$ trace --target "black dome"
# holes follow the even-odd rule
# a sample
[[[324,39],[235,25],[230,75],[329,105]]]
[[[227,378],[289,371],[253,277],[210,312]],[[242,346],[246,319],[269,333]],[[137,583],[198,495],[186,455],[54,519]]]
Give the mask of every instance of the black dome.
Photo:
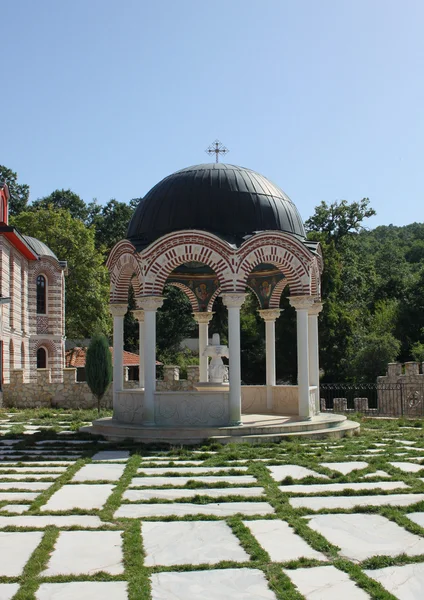
[[[263,176],[249,169],[221,163],[213,163],[188,167],[166,177],[151,189],[140,202],[132,218],[128,228],[127,237],[133,244],[139,250],[165,234],[184,229],[196,229],[203,230],[216,234],[232,243],[240,245],[246,237],[258,231],[277,230],[291,233],[304,238],[305,234],[302,220],[294,204],[283,191]]]

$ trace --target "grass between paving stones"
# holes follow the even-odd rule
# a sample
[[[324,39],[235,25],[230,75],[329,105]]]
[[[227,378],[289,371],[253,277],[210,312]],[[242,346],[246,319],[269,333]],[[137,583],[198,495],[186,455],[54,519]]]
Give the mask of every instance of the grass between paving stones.
[[[289,505],[289,497],[300,494],[286,494],[279,490],[280,483],[273,480],[268,469],[258,458],[266,458],[269,464],[290,464],[308,467],[330,478],[309,477],[299,481],[284,480],[285,484],[298,483],[306,485],[314,483],[344,483],[379,480],[378,478],[362,479],[363,475],[378,469],[388,473],[391,481],[402,481],[410,487],[405,490],[369,490],[341,492],[330,496],[383,495],[395,493],[424,493],[424,485],[418,478],[421,473],[405,473],[390,465],[388,461],[404,462],[421,452],[424,458],[424,433],[422,427],[401,431],[397,420],[386,423],[362,419],[361,424],[366,427],[363,435],[357,438],[323,442],[292,439],[276,444],[264,444],[253,447],[245,444],[224,446],[217,444],[202,445],[200,455],[187,448],[167,448],[166,452],[127,443],[124,447],[143,456],[156,455],[167,456],[168,463],[164,461],[168,473],[172,473],[172,466],[178,466],[178,459],[205,460],[204,466],[226,466],[238,474],[237,466],[232,461],[247,460],[248,471],[240,473],[254,475],[258,483],[237,485],[237,487],[264,487],[267,501],[274,507],[275,515],[237,516],[225,519],[250,557],[247,563],[222,562],[217,565],[189,565],[149,568],[143,567],[142,541],[139,519],[125,519],[112,521],[114,512],[123,503],[122,496],[134,477],[143,477],[137,470],[141,463],[141,457],[133,455],[127,462],[125,470],[104,508],[99,514],[109,529],[119,527],[123,532],[125,577],[129,582],[129,600],[150,600],[150,588],[149,575],[153,572],[165,571],[211,569],[247,566],[261,569],[279,600],[298,600],[302,597],[282,570],[326,564],[331,564],[344,571],[375,600],[393,600],[394,596],[385,591],[380,584],[366,576],[362,569],[422,562],[424,558],[401,555],[394,557],[376,556],[358,565],[339,556],[337,548],[310,527],[303,515],[325,513],[372,513],[384,516],[415,535],[423,535],[424,529],[408,519],[408,512],[424,511],[424,503],[403,507],[362,507],[346,510],[322,510],[315,513],[308,509],[295,509]],[[283,519],[313,548],[325,554],[329,562],[301,559],[283,563],[271,563],[268,555],[242,521],[257,519]],[[366,461],[369,467],[343,475],[321,466],[320,462],[344,462],[348,460]],[[32,515],[64,482],[69,482],[78,466],[66,479],[61,475],[46,492],[42,492],[33,504]],[[188,515],[184,517],[173,516],[144,519],[151,521],[210,521],[223,519],[212,515]],[[199,495],[195,497],[198,504],[231,500],[262,501],[264,497],[248,498],[237,496],[223,496],[218,499]],[[181,487],[186,489],[231,487],[235,484],[221,483],[207,484],[193,479]],[[63,580],[118,580],[124,577],[100,575],[68,577]],[[391,437],[381,453],[368,453],[381,438]],[[401,438],[417,442],[412,448],[398,443],[395,433],[401,433]],[[102,450],[117,448],[112,444],[100,446]],[[188,502],[193,503],[193,499],[180,499],[178,503]],[[33,600],[33,594],[19,599]],[[29,439],[25,439],[23,446],[30,447]],[[28,585],[28,576],[19,593]],[[160,489],[168,489],[176,486],[160,486]],[[46,414],[42,420],[54,419]],[[54,452],[62,452],[62,448],[55,448]],[[363,457],[349,458],[362,453]],[[405,456],[394,456],[402,451]],[[324,492],[313,496],[329,495]],[[147,466],[149,461],[143,461],[143,466]],[[65,514],[77,514],[76,510]],[[87,461],[81,460],[80,467]]]
[[[98,514],[103,521],[112,521],[115,512],[121,504],[123,494],[130,484],[133,477],[136,476],[141,460],[140,456],[135,454],[128,459],[123,473],[117,483],[112,493],[107,500],[102,510]]]
[[[69,466],[67,470],[59,476],[52,486],[41,492],[37,498],[32,502],[30,508],[26,514],[31,515],[40,514],[40,509],[50,498],[50,497],[64,485],[69,483],[77,471],[85,465],[90,460],[87,458],[80,458],[73,464]],[[75,514],[73,511],[71,514]]]
[[[12,600],[35,600],[35,593],[38,588],[40,583],[39,576],[41,572],[46,566],[59,534],[59,529],[52,527],[47,527],[40,543],[31,556],[24,569],[22,575],[19,579],[20,587],[17,593],[14,595]]]

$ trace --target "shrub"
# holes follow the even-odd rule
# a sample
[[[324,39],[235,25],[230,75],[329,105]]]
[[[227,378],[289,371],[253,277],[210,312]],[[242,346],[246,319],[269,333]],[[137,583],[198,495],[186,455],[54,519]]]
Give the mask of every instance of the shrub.
[[[97,404],[98,412],[100,412],[101,401],[109,386],[112,380],[112,363],[111,354],[107,338],[102,334],[95,334],[92,338],[87,351],[86,360],[86,377],[87,383],[92,393],[97,399]]]

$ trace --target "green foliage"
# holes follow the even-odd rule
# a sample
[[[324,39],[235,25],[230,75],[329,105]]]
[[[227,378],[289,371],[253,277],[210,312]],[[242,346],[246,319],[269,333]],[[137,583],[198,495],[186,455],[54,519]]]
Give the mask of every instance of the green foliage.
[[[62,189],[60,190],[55,190],[49,195],[33,202],[29,208],[32,210],[47,209],[51,206],[55,209],[64,209],[68,210],[73,218],[79,219],[84,222],[87,220],[89,213],[89,209],[84,201],[75,193],[69,189],[67,190]]]
[[[0,181],[4,181],[8,186],[10,195],[9,206],[9,216],[15,216],[26,209],[29,197],[30,187],[25,184],[18,184],[18,178],[17,173],[0,164]]]
[[[166,286],[164,292],[165,300],[162,308],[157,311],[157,323],[156,332],[158,353],[158,359],[163,360],[159,357],[171,357],[179,353],[181,341],[185,338],[195,336],[196,324],[192,316],[192,310],[191,305],[186,295],[180,290],[172,286]]]
[[[308,231],[324,234],[326,241],[334,241],[336,248],[344,237],[352,233],[361,231],[363,219],[376,215],[375,210],[369,207],[369,198],[364,198],[360,201],[349,204],[346,200],[335,202],[329,205],[323,201],[316,207],[314,215],[305,222],[305,226]]]
[[[108,253],[117,242],[126,237],[128,226],[139,199],[132,200],[129,204],[112,199],[108,203],[101,207],[93,203],[91,209],[90,223],[94,226],[96,234],[96,243],[97,247],[103,247]]]
[[[51,205],[47,208],[41,208],[35,211],[24,212],[13,218],[13,225],[25,234],[38,238],[49,246],[59,259],[68,260],[68,275],[66,279],[66,329],[67,337],[79,339],[90,337],[97,330],[102,330],[109,334],[111,321],[108,311],[109,295],[109,279],[107,270],[104,264],[105,256],[95,248],[94,235],[94,229],[86,227],[82,221],[73,218],[67,209],[54,209]]]
[[[109,386],[112,380],[112,359],[108,339],[100,333],[96,333],[92,338],[87,350],[85,371],[87,383],[93,395],[97,398],[98,406],[98,411],[100,414],[100,407],[101,401]]]

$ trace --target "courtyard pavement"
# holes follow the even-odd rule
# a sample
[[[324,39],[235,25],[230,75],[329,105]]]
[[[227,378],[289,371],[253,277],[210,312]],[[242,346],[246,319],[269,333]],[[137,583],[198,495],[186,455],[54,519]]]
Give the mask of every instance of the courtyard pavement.
[[[24,424],[24,434],[14,434],[7,417],[1,422],[0,453],[0,600],[224,600],[271,600],[294,599],[321,600],[379,599],[424,600],[424,429],[393,426],[386,429],[370,429],[357,438],[333,441],[292,441],[274,445],[218,447],[211,445],[198,449],[152,450],[129,444],[115,445],[83,437],[62,426],[60,433],[40,432],[39,425]]]

